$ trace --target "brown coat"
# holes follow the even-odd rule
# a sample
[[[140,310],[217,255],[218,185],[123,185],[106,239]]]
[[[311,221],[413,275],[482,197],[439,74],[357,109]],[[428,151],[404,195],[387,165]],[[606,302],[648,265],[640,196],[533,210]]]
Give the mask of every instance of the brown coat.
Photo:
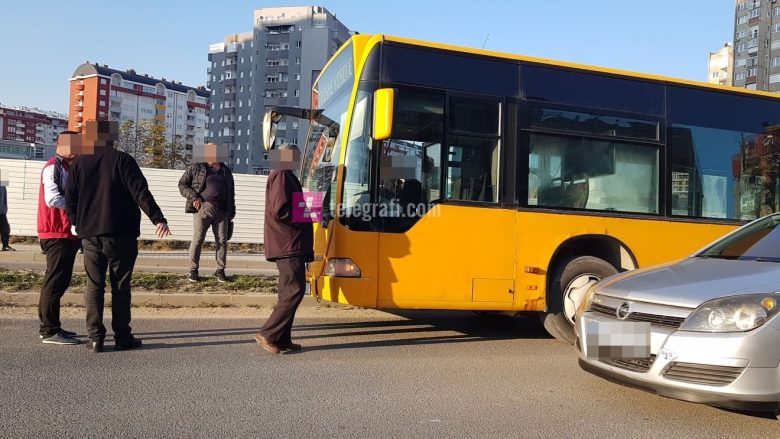
[[[265,258],[270,261],[288,257],[306,257],[310,262],[313,258],[313,227],[311,222],[293,222],[293,194],[302,192],[301,184],[293,172],[289,170],[273,170],[268,177],[266,189],[264,231],[264,246]]]

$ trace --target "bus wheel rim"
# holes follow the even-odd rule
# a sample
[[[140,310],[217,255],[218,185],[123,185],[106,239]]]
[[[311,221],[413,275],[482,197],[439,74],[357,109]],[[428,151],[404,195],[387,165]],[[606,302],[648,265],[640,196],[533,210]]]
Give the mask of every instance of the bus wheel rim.
[[[589,287],[602,278],[592,273],[585,273],[577,276],[569,282],[564,291],[564,313],[565,317],[570,324],[574,325],[574,320],[576,312]]]

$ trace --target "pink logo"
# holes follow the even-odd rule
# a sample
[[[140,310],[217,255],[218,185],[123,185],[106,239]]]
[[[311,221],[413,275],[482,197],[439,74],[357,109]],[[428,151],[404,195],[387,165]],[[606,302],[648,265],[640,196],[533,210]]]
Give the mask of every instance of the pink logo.
[[[312,223],[321,221],[323,212],[323,208],[324,192],[293,192],[292,203],[293,201],[292,212],[293,222],[297,222]]]

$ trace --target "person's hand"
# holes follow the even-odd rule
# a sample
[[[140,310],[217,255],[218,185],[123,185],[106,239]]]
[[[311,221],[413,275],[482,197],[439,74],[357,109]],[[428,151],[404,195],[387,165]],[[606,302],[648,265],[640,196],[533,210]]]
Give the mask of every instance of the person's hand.
[[[159,238],[164,238],[164,237],[172,235],[167,224],[167,223],[162,222],[157,224],[156,232],[156,236]]]
[[[198,198],[193,201],[193,206],[199,211],[202,205],[202,199],[200,198]]]

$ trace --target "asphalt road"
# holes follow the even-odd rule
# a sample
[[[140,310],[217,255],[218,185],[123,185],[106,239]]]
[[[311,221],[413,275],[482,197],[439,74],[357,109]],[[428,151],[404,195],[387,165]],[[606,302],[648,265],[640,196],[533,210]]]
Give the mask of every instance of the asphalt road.
[[[0,317],[0,437],[222,437],[315,438],[430,437],[477,438],[768,438],[780,435],[780,421],[667,399],[610,383],[579,370],[571,347],[548,338],[536,321],[513,318],[486,318],[467,313],[406,313],[402,316],[355,310],[326,312],[320,315],[315,309],[297,321],[293,337],[306,347],[300,354],[267,355],[251,338],[260,319],[245,318],[251,311],[240,314],[243,318],[135,318],[134,332],[146,342],[142,351],[90,353],[82,346],[51,346],[38,343],[34,318]],[[66,329],[82,329],[84,320],[66,320]]]

